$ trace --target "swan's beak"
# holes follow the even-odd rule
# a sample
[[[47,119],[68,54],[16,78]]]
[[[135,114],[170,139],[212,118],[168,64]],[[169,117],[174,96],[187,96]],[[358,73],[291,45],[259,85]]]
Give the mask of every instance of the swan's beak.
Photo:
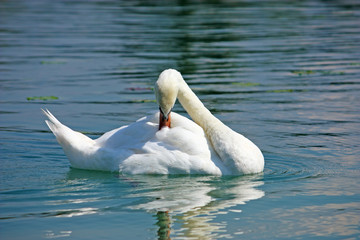
[[[161,128],[165,127],[165,126],[170,128],[171,122],[171,113],[170,111],[167,115],[163,113],[163,112],[160,107],[159,122],[159,130],[161,130]]]

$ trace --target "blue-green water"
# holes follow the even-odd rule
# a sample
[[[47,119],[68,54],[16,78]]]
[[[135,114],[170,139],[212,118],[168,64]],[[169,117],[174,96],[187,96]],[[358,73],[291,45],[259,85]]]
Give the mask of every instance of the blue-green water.
[[[360,239],[360,186],[360,5],[358,1],[105,1],[17,1],[0,1],[0,239],[7,239],[253,239]],[[194,176],[123,176],[119,174],[71,169],[64,153],[46,126],[40,108],[48,108],[62,121],[72,128],[96,137],[107,131],[132,122],[157,108],[151,88],[161,71],[169,67],[178,69],[192,88],[210,110],[227,125],[251,139],[263,150],[266,162],[264,174],[235,177]],[[187,115],[178,103],[174,111]],[[54,96],[59,99],[43,100],[35,97]]]

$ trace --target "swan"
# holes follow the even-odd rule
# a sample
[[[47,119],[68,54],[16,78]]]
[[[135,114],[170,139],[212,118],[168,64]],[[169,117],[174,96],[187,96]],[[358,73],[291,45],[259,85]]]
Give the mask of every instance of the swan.
[[[162,72],[155,84],[155,94],[160,111],[141,118],[132,124],[115,129],[105,133],[97,139],[92,139],[79,132],[74,131],[60,122],[49,110],[42,110],[47,117],[46,123],[55,136],[58,142],[62,147],[73,168],[109,171],[118,171],[124,174],[200,174],[223,175],[237,175],[257,173],[262,172],[264,168],[264,158],[262,153],[256,145],[244,136],[234,131],[224,124],[209,111],[190,88],[177,70],[167,69]],[[192,120],[171,111],[177,99],[190,116]]]

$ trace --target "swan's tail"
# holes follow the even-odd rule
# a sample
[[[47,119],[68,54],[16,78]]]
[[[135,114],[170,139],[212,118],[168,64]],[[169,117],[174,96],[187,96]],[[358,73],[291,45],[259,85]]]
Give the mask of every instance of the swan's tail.
[[[95,141],[91,139],[83,134],[79,132],[74,131],[68,127],[62,124],[50,111],[46,109],[46,110],[42,109],[43,113],[49,119],[45,121],[46,123],[55,136],[58,142],[62,147],[65,153],[68,157],[71,162],[75,158],[82,158],[87,155],[88,155],[90,151],[94,149]]]
[[[44,115],[48,117],[49,120],[45,120],[45,121],[47,125],[54,134],[56,137],[56,132],[58,132],[57,130],[63,126],[64,126],[61,122],[57,120],[55,116],[53,116],[51,112],[47,109],[40,109],[42,110]]]

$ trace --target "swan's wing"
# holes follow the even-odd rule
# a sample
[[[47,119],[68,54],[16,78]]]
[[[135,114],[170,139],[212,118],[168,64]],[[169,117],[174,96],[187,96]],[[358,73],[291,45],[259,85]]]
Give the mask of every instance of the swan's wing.
[[[211,154],[207,140],[204,133],[200,127],[190,120],[177,114],[172,113],[172,128],[164,128],[160,131],[156,131],[154,135],[145,143],[138,154],[131,155],[120,164],[120,172],[132,174],[214,174],[221,175],[220,169],[213,163]]]
[[[115,150],[120,149],[140,149],[142,145],[143,145],[152,138],[155,134],[158,128],[158,124],[155,119],[155,115],[151,115],[144,117],[129,125],[125,126],[112,130],[104,134],[95,141],[99,147],[111,149]]]

